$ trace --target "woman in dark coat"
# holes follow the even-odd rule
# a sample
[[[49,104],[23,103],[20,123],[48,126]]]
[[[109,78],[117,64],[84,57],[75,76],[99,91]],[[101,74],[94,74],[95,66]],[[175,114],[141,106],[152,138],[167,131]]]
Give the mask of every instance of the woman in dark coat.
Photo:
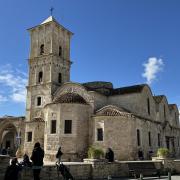
[[[44,151],[40,146],[40,143],[38,142],[36,143],[35,143],[31,158],[29,158],[33,161],[32,162],[33,167],[32,165],[33,172],[34,180],[40,180],[40,176],[39,178],[41,170],[41,169],[43,165]]]

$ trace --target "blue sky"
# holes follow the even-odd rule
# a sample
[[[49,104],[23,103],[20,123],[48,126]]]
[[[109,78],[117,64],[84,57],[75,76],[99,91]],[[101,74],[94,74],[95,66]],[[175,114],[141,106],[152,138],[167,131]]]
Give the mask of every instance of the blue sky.
[[[0,0],[0,20],[1,24],[0,33],[0,110],[0,116],[7,115],[25,115],[25,88],[28,70],[27,63],[30,42],[28,33],[26,29],[39,24],[50,15],[49,9],[53,5],[55,9],[53,15],[60,23],[74,33],[71,45],[71,59],[73,63],[71,71],[71,80],[77,82],[86,82],[99,80],[112,82],[115,87],[120,87],[144,83],[149,83],[155,95],[164,94],[167,96],[169,103],[176,103],[180,107],[180,77],[179,73],[180,61],[180,1],[178,0],[37,0],[26,1],[22,0]]]

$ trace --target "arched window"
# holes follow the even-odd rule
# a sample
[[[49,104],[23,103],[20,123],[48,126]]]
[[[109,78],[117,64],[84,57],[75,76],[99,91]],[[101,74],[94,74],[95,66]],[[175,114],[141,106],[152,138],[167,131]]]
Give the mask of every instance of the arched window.
[[[103,141],[103,129],[102,128],[98,128],[97,131],[97,141]]]
[[[41,103],[41,97],[39,97],[41,96],[37,97],[37,106],[41,106],[42,101]]]
[[[59,55],[61,58],[62,54],[62,48],[63,47],[59,46]]]
[[[44,54],[44,44],[41,44],[40,49],[40,55]]]
[[[151,145],[151,132],[148,132],[149,144],[150,147]]]
[[[161,145],[160,138],[161,140],[160,133],[158,133],[158,134],[158,147],[162,146]]]
[[[137,145],[140,146],[141,144],[141,142],[140,131],[141,130],[137,129]]]
[[[41,70],[38,75],[38,82],[41,83],[43,78],[43,72]]]
[[[62,74],[60,72],[58,75],[58,83],[62,83]]]
[[[52,134],[56,134],[56,120],[51,120],[51,129],[50,133]]]

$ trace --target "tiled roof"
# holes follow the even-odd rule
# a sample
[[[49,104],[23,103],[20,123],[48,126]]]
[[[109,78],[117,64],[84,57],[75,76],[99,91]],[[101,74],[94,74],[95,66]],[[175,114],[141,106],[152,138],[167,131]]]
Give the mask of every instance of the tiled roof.
[[[73,93],[67,93],[65,94],[64,94],[54,100],[54,103],[76,103],[83,104],[87,104],[83,97],[82,98],[79,94]]]
[[[143,89],[146,85],[147,86],[146,84],[142,84],[138,85],[130,86],[119,88],[113,89],[113,86],[111,82],[96,81],[94,82],[85,83],[81,84],[88,90],[91,91],[95,91],[105,95],[119,95],[131,93],[140,93]]]
[[[114,89],[113,88],[112,95],[118,95],[132,93],[140,93],[146,85],[147,84],[139,84],[141,85],[137,85],[125,87]]]
[[[96,114],[95,112],[96,116],[131,116],[132,114],[128,112],[128,111],[123,108],[112,105],[108,105],[106,106],[105,106],[97,111],[96,110]]]

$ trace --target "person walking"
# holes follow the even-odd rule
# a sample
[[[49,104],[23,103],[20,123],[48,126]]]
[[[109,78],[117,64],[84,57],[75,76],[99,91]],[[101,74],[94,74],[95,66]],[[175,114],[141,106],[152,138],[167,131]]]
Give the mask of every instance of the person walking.
[[[11,165],[7,167],[5,174],[4,180],[18,180],[19,179],[18,176],[19,178],[19,173],[22,169],[21,165],[19,164],[17,158],[13,158],[11,162]]]
[[[40,146],[40,143],[38,142],[36,142],[34,146],[34,147],[31,158],[30,158],[32,161],[32,165],[34,180],[40,180],[40,175],[41,169],[43,165],[44,151]]]
[[[61,157],[63,154],[61,150],[61,147],[59,147],[58,152],[56,154],[56,158],[58,159],[57,162],[59,165],[61,161]]]

